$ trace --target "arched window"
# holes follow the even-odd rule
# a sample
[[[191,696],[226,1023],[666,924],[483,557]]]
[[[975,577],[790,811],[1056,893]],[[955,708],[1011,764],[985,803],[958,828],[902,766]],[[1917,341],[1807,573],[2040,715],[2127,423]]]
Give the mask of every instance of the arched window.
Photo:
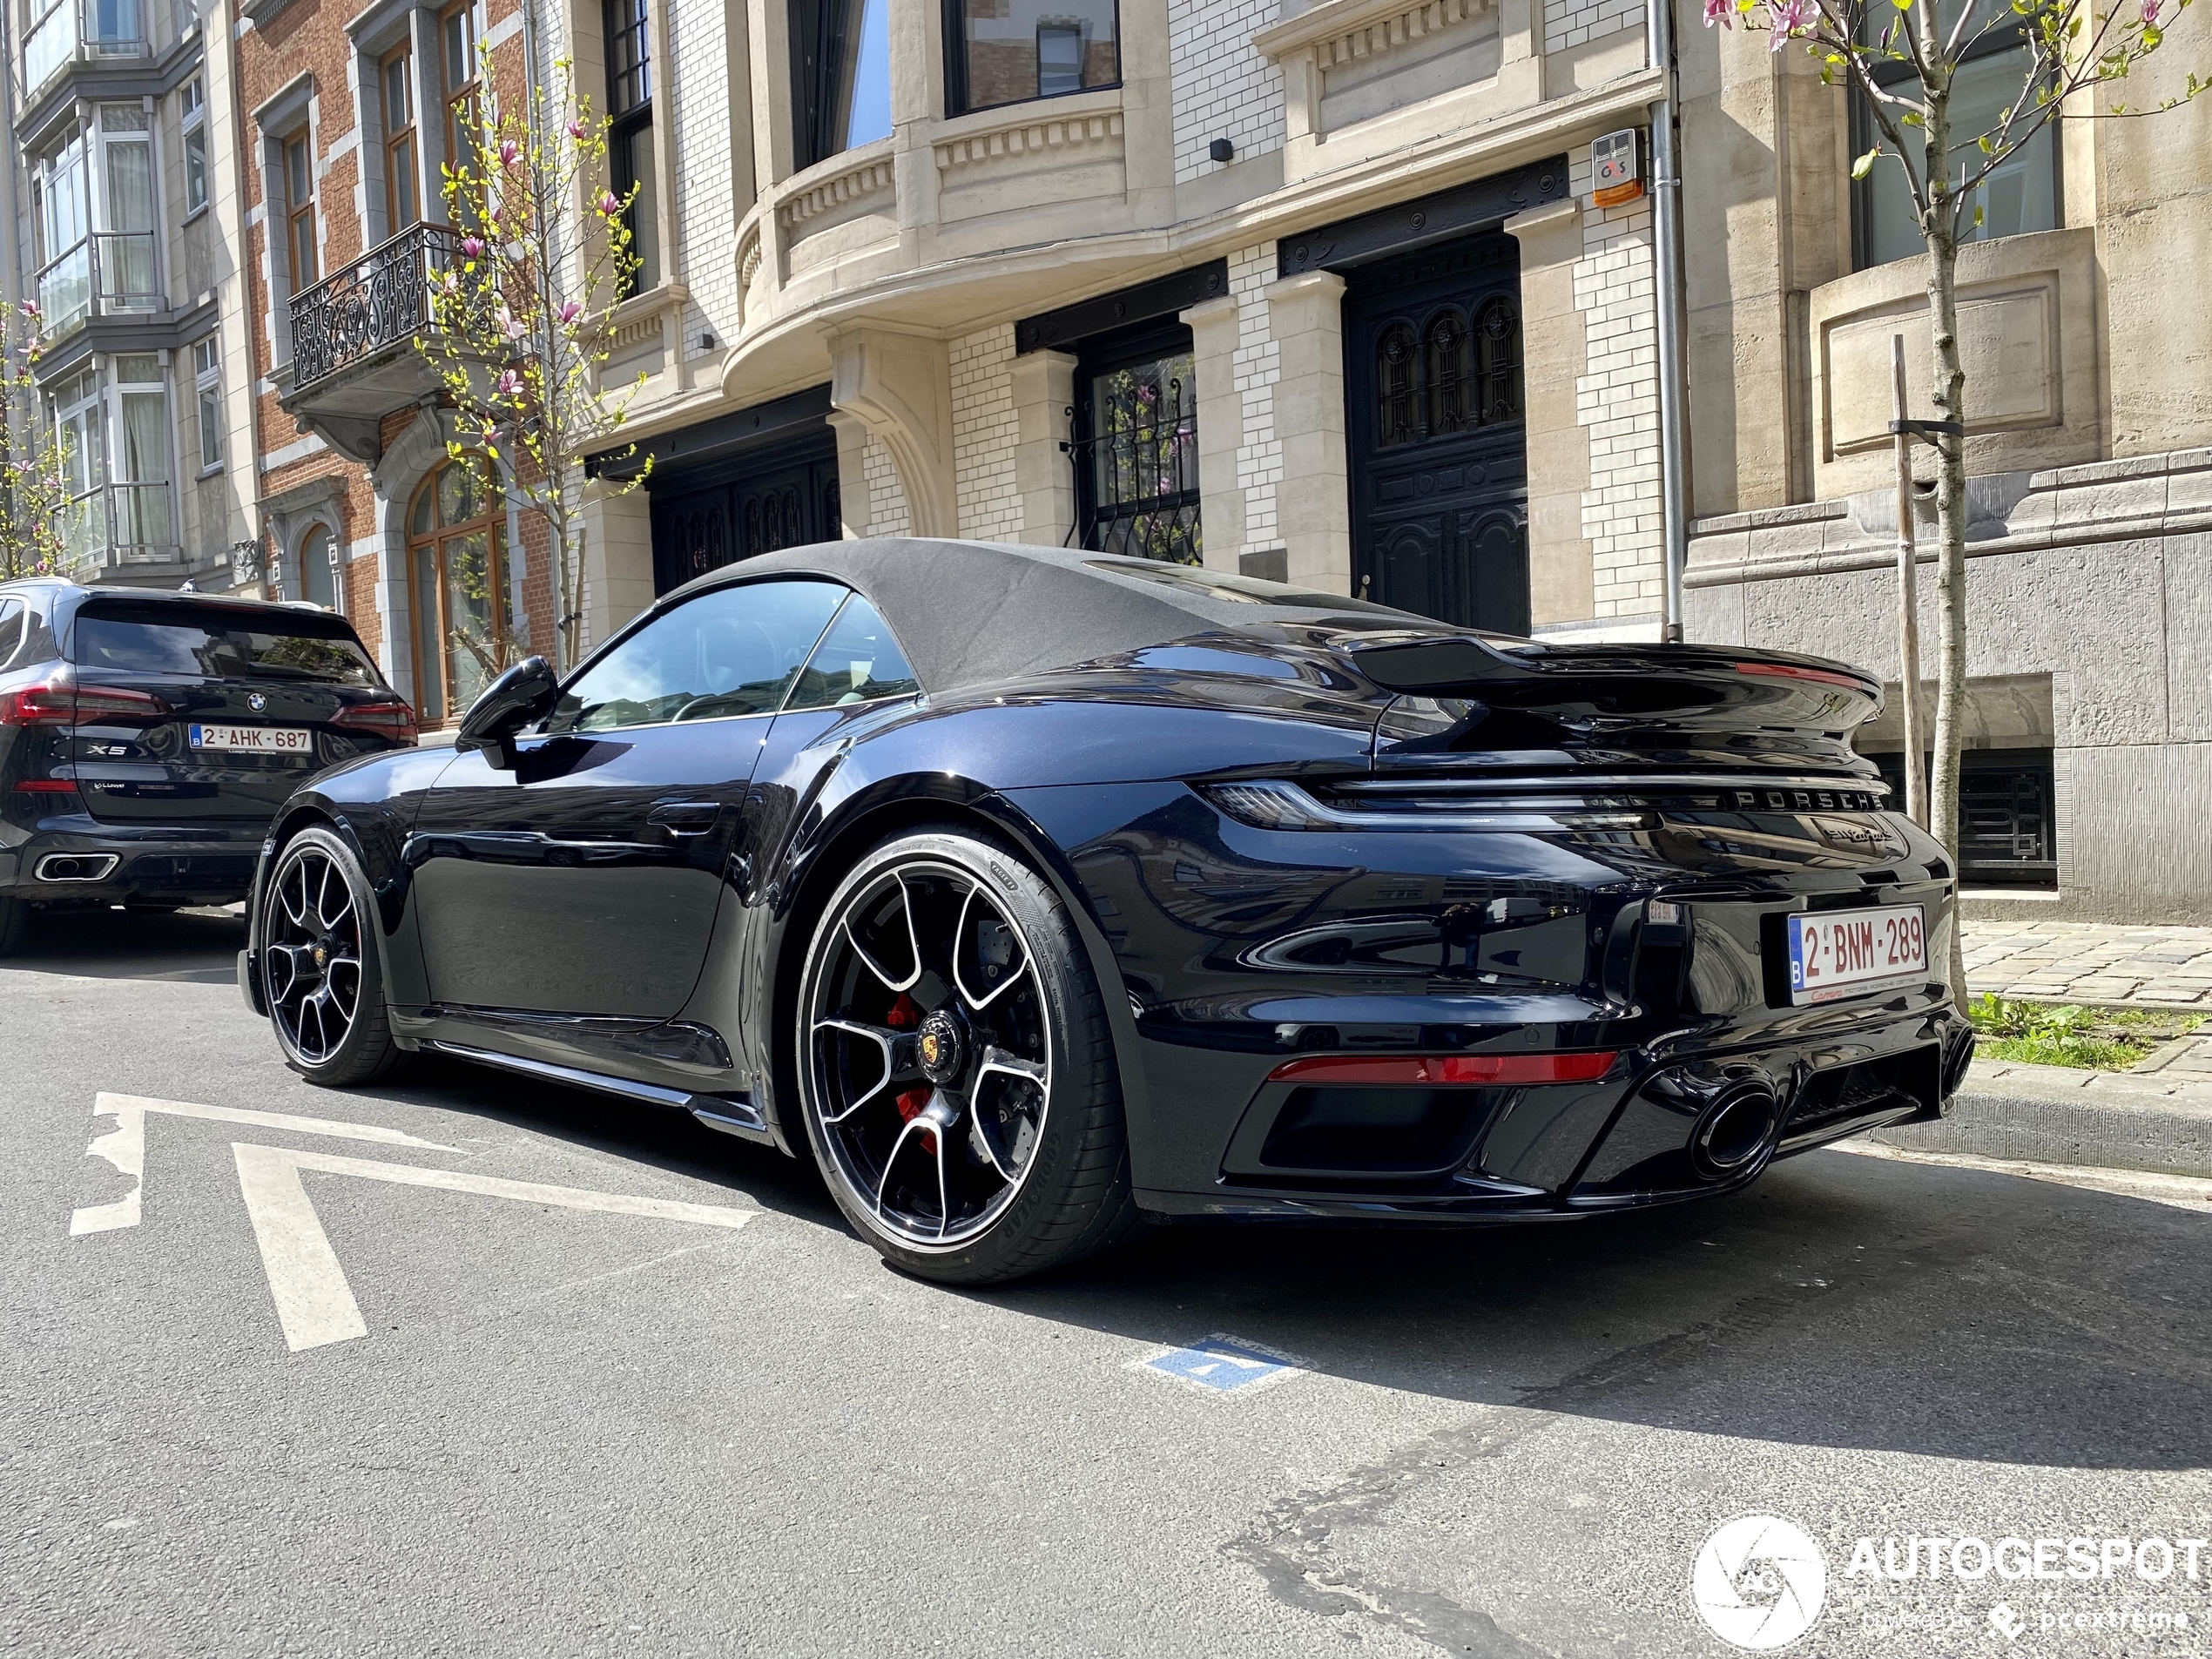
[[[510,627],[498,497],[489,486],[488,468],[481,457],[442,463],[422,482],[411,504],[408,519],[408,570],[411,588],[416,701],[422,725],[431,728],[457,718],[504,664]]]
[[[1427,400],[1427,435],[1439,436],[1454,434],[1476,423],[1468,417],[1465,367],[1467,330],[1458,312],[1447,309],[1429,324],[1426,341]]]
[[[1417,349],[1413,330],[1401,325],[1390,328],[1379,342],[1377,385],[1379,389],[1380,442],[1385,447],[1412,442],[1416,436],[1416,389]]]
[[[327,609],[336,609],[333,537],[329,528],[319,523],[312,526],[301,541],[299,556],[298,589],[300,597]]]
[[[1517,307],[1511,300],[1501,296],[1489,300],[1477,314],[1474,330],[1477,386],[1481,425],[1521,419],[1523,412],[1522,343],[1521,327]]]

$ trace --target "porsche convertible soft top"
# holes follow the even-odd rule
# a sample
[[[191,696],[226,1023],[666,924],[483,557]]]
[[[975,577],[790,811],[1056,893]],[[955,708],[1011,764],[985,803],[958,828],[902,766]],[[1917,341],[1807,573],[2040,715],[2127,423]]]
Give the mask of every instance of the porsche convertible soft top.
[[[1092,552],[1018,544],[915,538],[871,538],[808,546],[755,556],[699,577],[664,598],[661,609],[703,589],[774,575],[813,574],[833,578],[864,594],[890,622],[922,686],[936,693],[1108,658],[1225,627],[1331,623],[1354,627],[1451,634],[1447,625],[1378,604],[1208,570]]]

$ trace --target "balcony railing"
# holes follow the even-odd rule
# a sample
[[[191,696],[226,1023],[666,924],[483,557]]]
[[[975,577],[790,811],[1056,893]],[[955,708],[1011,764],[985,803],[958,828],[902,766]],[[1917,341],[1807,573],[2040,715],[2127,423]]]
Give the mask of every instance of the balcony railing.
[[[176,530],[172,486],[165,482],[111,482],[70,499],[55,510],[56,528],[71,571],[89,573],[119,565],[172,561],[181,556]]]
[[[293,388],[303,388],[390,346],[409,341],[431,322],[431,289],[442,273],[461,263],[460,233],[448,226],[425,223],[410,227],[293,300],[290,309]]]
[[[144,0],[62,0],[31,25],[24,40],[24,84],[26,98],[35,95],[52,76],[79,56],[98,58],[142,56],[149,50]]]
[[[91,315],[159,311],[166,304],[157,278],[155,239],[152,232],[105,232],[93,233],[46,264],[37,278],[37,300],[47,334],[55,339],[71,331]]]

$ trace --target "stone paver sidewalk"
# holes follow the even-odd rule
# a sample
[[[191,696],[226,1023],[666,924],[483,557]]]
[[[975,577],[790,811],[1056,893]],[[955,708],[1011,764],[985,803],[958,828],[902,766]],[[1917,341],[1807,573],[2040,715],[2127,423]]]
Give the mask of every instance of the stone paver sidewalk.
[[[2212,927],[2121,925],[2062,921],[1968,921],[1963,941],[1969,992],[2089,1004],[2212,1008]]]

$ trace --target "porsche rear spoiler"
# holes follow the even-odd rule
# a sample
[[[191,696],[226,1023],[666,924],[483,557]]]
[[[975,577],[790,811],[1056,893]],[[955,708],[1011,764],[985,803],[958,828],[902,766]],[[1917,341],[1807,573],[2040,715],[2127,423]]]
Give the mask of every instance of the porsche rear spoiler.
[[[1884,692],[1878,678],[1841,663],[1807,656],[1730,647],[1621,644],[1565,644],[1470,635],[1395,639],[1345,647],[1345,658],[1359,675],[1385,690],[1418,698],[1480,701],[1494,708],[1592,718],[1609,724],[1679,721],[1692,725],[1738,725],[1749,716],[1756,725],[1844,733],[1880,711]]]

